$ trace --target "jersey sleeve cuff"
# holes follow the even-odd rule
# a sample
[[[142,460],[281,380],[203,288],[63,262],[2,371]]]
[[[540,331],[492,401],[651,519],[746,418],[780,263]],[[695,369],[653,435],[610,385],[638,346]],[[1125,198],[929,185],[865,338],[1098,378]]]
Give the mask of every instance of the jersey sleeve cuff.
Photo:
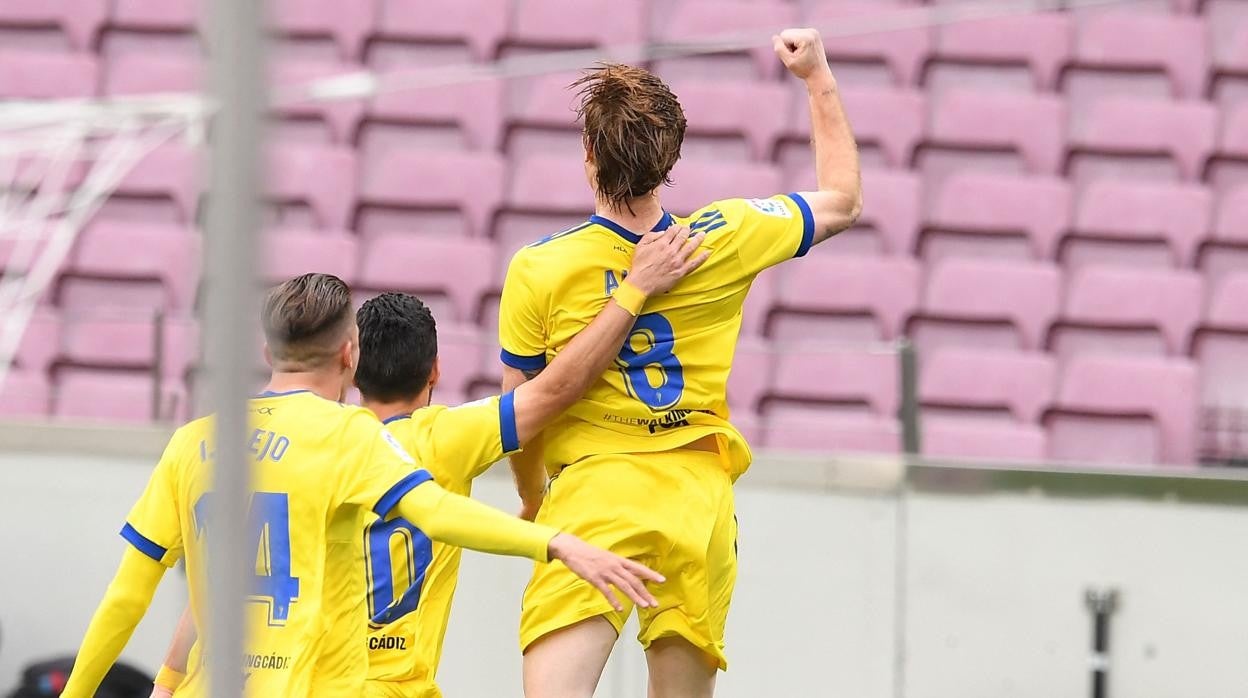
[[[503,349],[500,354],[501,361],[505,365],[523,371],[539,370],[546,366],[546,362],[545,353],[541,354],[528,356],[515,354]]]
[[[129,523],[127,522],[120,531],[120,535],[140,552],[161,564],[166,564],[165,559],[169,550],[143,535]]]
[[[799,193],[791,193],[786,195],[792,200],[799,210],[801,214],[803,223],[802,238],[794,257],[804,257],[810,249],[813,243],[814,231],[815,223],[812,211],[804,198]]]
[[[384,493],[374,506],[373,510],[379,517],[386,517],[390,512],[406,494],[420,485],[433,480],[433,476],[426,470],[421,469],[414,471],[406,476]]]
[[[514,403],[514,391],[501,396],[499,402],[499,414],[501,445],[504,454],[509,454],[519,450],[520,448]]]

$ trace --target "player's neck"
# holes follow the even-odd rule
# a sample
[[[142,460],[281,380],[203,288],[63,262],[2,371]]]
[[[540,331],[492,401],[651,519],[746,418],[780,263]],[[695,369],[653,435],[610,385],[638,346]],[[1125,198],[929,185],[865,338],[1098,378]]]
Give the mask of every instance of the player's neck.
[[[275,371],[264,390],[268,392],[282,393],[300,390],[307,390],[327,400],[338,401],[342,399],[343,376],[321,372],[285,372]]]
[[[606,218],[633,232],[640,234],[650,231],[660,220],[663,216],[663,208],[656,192],[633,200],[629,206],[616,206],[599,198],[596,204],[596,215]]]
[[[397,417],[410,415],[417,410],[428,407],[431,401],[432,391],[427,388],[418,395],[412,398],[393,401],[381,401],[363,397],[362,406],[374,413],[380,421],[385,421]]]

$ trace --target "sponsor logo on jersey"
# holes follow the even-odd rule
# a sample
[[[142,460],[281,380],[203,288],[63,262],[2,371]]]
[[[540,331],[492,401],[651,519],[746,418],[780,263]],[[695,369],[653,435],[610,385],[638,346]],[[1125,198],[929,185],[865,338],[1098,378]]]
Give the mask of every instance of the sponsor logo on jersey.
[[[792,212],[782,201],[775,199],[748,199],[747,204],[763,214],[775,217],[784,218],[792,218]]]
[[[391,433],[383,429],[382,432],[382,438],[394,451],[404,463],[415,464],[415,459],[410,455],[406,451]]]

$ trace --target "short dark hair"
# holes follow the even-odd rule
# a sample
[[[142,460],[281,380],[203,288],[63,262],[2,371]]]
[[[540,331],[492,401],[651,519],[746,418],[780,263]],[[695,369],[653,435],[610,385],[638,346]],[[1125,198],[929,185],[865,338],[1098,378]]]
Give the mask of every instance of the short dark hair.
[[[309,370],[321,367],[335,355],[350,328],[351,316],[351,295],[348,285],[336,276],[319,273],[308,273],[289,280],[270,290],[265,298],[261,319],[264,334],[273,360],[283,370]]]
[[[620,64],[602,64],[571,84],[579,89],[578,117],[583,121],[585,147],[591,152],[596,168],[596,186],[598,193],[613,205],[627,207],[633,199],[646,195],[662,184],[671,184],[670,173],[679,158],[686,127],[686,119],[678,99],[660,78],[643,68]]]
[[[437,355],[437,339],[436,322],[429,308],[415,296],[394,292],[382,294],[365,302],[356,313],[360,332],[360,360],[355,376],[356,385],[364,398],[386,402],[411,399],[427,387]]]

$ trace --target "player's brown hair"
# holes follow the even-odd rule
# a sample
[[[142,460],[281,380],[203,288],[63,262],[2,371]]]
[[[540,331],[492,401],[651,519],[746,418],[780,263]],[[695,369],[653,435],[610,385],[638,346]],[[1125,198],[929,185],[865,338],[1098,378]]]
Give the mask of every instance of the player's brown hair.
[[[264,301],[261,319],[263,329],[272,359],[283,370],[308,370],[321,367],[334,356],[339,349],[353,319],[350,290],[345,282],[333,275],[318,273],[308,273],[289,280],[270,290]]]
[[[670,173],[679,158],[687,122],[680,103],[667,85],[659,78],[643,68],[619,64],[601,64],[570,85],[579,89],[578,115],[584,125],[584,142],[596,166],[596,185],[598,193],[612,205],[629,208],[631,200],[647,194],[662,184],[671,184]]]

